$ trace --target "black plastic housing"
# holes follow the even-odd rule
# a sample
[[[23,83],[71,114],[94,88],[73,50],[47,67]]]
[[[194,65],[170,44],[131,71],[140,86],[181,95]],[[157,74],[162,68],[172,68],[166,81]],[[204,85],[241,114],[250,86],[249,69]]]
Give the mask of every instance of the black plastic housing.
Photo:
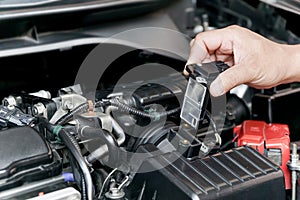
[[[42,179],[60,174],[61,170],[61,160],[57,152],[51,150],[42,137],[38,134],[36,130],[32,128],[25,126],[27,127],[21,127],[8,129],[0,132],[0,157],[1,155],[0,164],[0,191],[20,185],[25,182],[28,182]]]
[[[219,61],[215,61],[215,62],[204,63],[200,65],[199,64],[195,64],[187,65],[185,69],[189,72],[191,77],[196,78],[194,77],[199,77],[204,78],[207,82],[208,85],[221,73],[228,69],[229,67],[228,65],[223,62]]]
[[[148,82],[142,83],[142,85],[137,89],[136,89],[132,95],[133,99],[132,100],[137,107],[144,106],[155,103],[157,104],[158,103],[162,105],[167,105],[174,104],[179,105],[178,99],[179,100],[183,99],[184,93],[187,85],[187,81],[181,74],[175,73],[164,78],[156,79],[152,81],[154,83],[146,83]],[[122,87],[126,87],[124,86],[122,85]]]
[[[285,199],[285,189],[283,173],[279,167],[271,162],[266,158],[250,147],[241,147],[217,154],[190,162],[184,158],[179,156],[176,152],[165,154],[148,159],[142,165],[141,170],[149,169],[153,169],[151,172],[138,174],[133,181],[131,191],[136,191],[129,199],[136,195],[142,195],[144,199],[150,199],[154,196],[159,200],[164,199],[180,200],[201,199]],[[154,146],[144,146],[143,152],[153,151]],[[142,189],[144,184],[144,192],[141,194]],[[161,166],[168,165],[165,167]]]
[[[298,134],[300,130],[299,122],[300,116],[300,109],[299,105],[300,97],[300,88],[290,88],[292,87],[274,91],[265,91],[265,93],[259,93],[255,95],[252,99],[252,119],[257,120],[262,120],[268,123],[277,123],[288,124],[290,130],[291,136],[291,141],[295,141],[300,139],[300,135]]]

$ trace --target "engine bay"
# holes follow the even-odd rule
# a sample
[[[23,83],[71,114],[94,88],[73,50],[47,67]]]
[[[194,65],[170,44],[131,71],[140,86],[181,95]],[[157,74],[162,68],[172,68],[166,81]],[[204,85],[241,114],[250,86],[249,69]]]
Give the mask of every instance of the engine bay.
[[[22,24],[19,30],[4,19],[3,26],[14,30],[11,37],[1,34],[3,45],[0,49],[0,63],[2,67],[0,118],[0,199],[60,200],[64,199],[85,200],[103,200],[116,199],[120,200],[211,199],[297,199],[299,192],[298,174],[300,170],[299,157],[300,140],[299,131],[300,110],[298,104],[300,97],[300,83],[290,83],[261,91],[242,84],[220,97],[212,97],[209,92],[209,84],[229,67],[224,62],[196,63],[185,66],[189,52],[189,42],[197,33],[236,24],[249,28],[277,42],[297,45],[300,41],[295,24],[290,23],[291,18],[300,18],[296,14],[279,9],[260,1],[215,0],[179,1],[175,3],[151,1],[139,2],[124,1],[115,8],[113,1],[107,1],[95,8],[98,1],[93,1],[85,8],[91,11],[88,15],[85,10],[77,12],[76,7],[81,5],[82,1],[74,1],[69,11],[61,16],[50,13],[49,21],[58,20],[57,24],[50,22],[48,28],[39,18],[35,18],[37,7],[22,7],[24,12],[33,14],[19,21],[14,12],[15,6],[5,8],[11,21]],[[49,11],[62,13],[59,1],[49,1]],[[72,11],[76,19],[83,17],[77,24],[62,25],[73,17]],[[190,72],[189,76],[182,75],[184,67]],[[133,10],[145,8],[145,14],[140,11],[133,14]],[[43,19],[48,15],[40,14]]]

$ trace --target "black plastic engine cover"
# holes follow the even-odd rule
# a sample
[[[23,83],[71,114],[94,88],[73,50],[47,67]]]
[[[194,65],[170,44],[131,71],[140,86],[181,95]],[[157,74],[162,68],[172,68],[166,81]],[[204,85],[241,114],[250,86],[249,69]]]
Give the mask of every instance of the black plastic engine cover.
[[[168,163],[169,165],[161,169],[146,173],[137,174],[131,185],[134,188],[130,189],[137,192],[130,194],[129,200],[136,195],[145,199],[151,199],[155,197],[155,199],[164,200],[169,199],[176,200],[205,199],[281,199],[285,199],[285,189],[283,173],[279,167],[271,162],[262,155],[249,147],[241,147],[223,153],[219,153],[202,159],[198,159],[193,161],[189,161],[182,157],[178,158],[175,162],[170,162],[180,156],[174,152],[154,157],[145,161],[140,170],[152,168],[156,169]],[[144,151],[150,150],[147,146]]]
[[[0,132],[0,191],[14,186],[19,185],[26,181],[32,181],[41,179],[49,177],[55,175],[59,174],[61,170],[61,161],[57,152],[51,150],[42,137],[38,133],[35,129],[25,126],[27,127],[21,127],[8,129]]]

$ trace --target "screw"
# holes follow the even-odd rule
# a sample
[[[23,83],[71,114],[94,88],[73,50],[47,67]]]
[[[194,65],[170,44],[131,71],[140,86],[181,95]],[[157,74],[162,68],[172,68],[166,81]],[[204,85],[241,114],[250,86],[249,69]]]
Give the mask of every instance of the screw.
[[[190,142],[188,140],[184,139],[183,139],[179,141],[178,148],[178,152],[182,154],[186,152],[190,145]]]
[[[188,140],[184,139],[179,141],[181,142],[179,144],[183,146],[187,146],[191,144],[190,143]]]

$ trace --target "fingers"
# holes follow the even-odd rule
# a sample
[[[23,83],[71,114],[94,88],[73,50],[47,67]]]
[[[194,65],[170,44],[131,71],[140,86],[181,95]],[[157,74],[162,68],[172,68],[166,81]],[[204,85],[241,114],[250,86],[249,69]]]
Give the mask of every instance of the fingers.
[[[232,52],[231,38],[232,34],[229,34],[231,28],[223,28],[225,29],[220,29],[211,31],[203,32],[198,34],[195,39],[193,39],[190,43],[191,47],[189,59],[188,58],[187,64],[196,63],[201,63],[204,59],[208,58],[211,54],[214,54],[216,50],[220,50],[221,48],[221,51]]]
[[[206,44],[202,37],[201,39],[199,39],[194,40],[192,46],[191,45],[190,55],[188,59],[187,64],[200,63],[202,63],[204,59],[206,59],[208,58],[210,54],[209,55],[209,50],[206,45]],[[197,36],[198,39],[200,36]]]
[[[211,62],[216,61],[215,57],[213,58],[208,58],[204,59],[201,63],[207,63]],[[185,70],[185,67],[183,73],[186,77],[187,76],[189,75],[189,72]],[[190,64],[194,64],[192,63],[187,63],[186,66]]]
[[[236,86],[237,86],[241,84],[250,82],[252,76],[247,69],[248,68],[243,67],[240,65],[235,65],[222,73],[214,80],[210,87],[210,91],[211,95],[216,97],[224,94]]]
[[[233,52],[233,47],[231,38],[230,38],[232,34],[228,34],[229,30],[228,28],[223,28],[225,29],[219,29],[217,30],[204,32],[197,35],[195,39],[191,40],[190,44],[191,46],[190,55],[186,64],[186,65],[190,64],[208,62],[216,61],[217,59],[216,54],[216,50],[219,54],[218,57],[222,56],[223,52],[226,57],[223,58],[225,58]],[[188,76],[188,72],[184,70],[184,74]]]
[[[241,41],[238,39],[244,32],[244,36],[247,32],[246,33],[244,29],[237,26],[231,26],[227,28],[204,32],[197,35],[195,39],[190,42],[191,47],[190,54],[187,64],[201,63],[206,62],[210,62],[219,60],[225,62],[230,66],[235,65],[218,76],[216,80],[212,83],[210,87],[210,91],[213,96],[219,96],[227,92],[234,87],[241,84],[245,83],[249,83],[254,75],[246,68],[242,67],[240,63],[235,63],[235,59],[240,60],[240,58],[236,55],[234,55],[234,47],[237,48],[236,42]],[[183,73],[188,74],[186,71]]]
[[[208,50],[208,49],[205,42],[202,37],[200,40],[198,38],[201,36],[197,36],[197,38],[192,40],[190,43],[191,46],[190,55],[186,64],[187,65],[197,63],[201,64],[200,63],[216,61],[215,56],[216,55],[210,55],[210,50]],[[184,75],[188,76],[188,73],[184,68]],[[205,33],[201,34],[204,35],[204,34]],[[212,49],[211,51],[213,51]]]
[[[194,43],[195,39],[192,39],[190,42],[190,47],[192,47]]]
[[[190,74],[185,70],[185,68],[183,72],[184,76],[188,76]]]
[[[187,65],[197,63],[202,63],[203,61],[207,55],[206,48],[202,47],[204,46],[200,40],[200,42],[195,39],[193,39],[190,43],[191,48],[190,53],[189,59],[188,60],[186,64]],[[184,69],[183,73],[184,73],[185,76],[188,76],[189,73]]]

